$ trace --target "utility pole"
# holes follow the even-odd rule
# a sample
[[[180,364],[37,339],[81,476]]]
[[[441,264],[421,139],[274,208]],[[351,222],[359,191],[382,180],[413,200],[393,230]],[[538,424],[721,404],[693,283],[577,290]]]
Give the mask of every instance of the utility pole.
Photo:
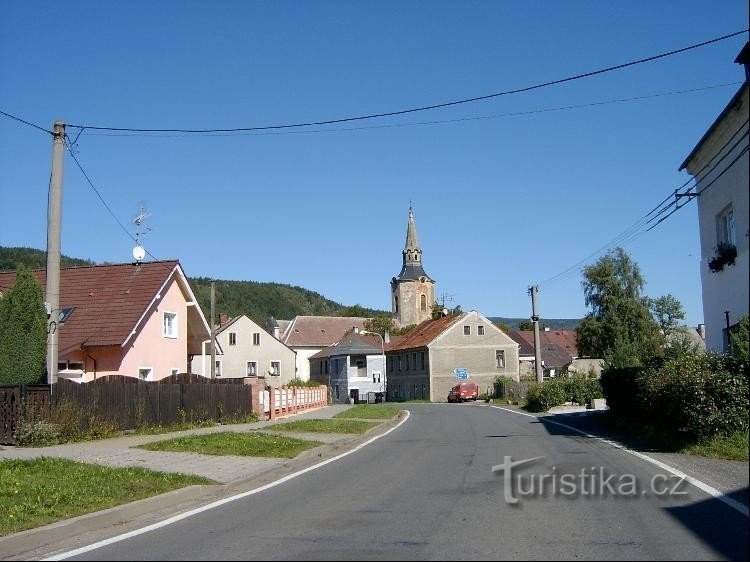
[[[215,379],[216,375],[216,361],[215,338],[215,280],[211,280],[210,303],[210,325],[211,347],[211,367],[210,371],[211,375],[211,379]]]
[[[537,306],[537,302],[538,286],[535,285],[528,288],[532,301],[532,315],[531,320],[533,321],[534,331],[535,364],[537,382],[543,382],[543,369],[541,357],[541,351],[539,327],[539,318]]]
[[[62,200],[65,124],[57,120],[54,124],[53,137],[53,147],[51,179],[48,205],[46,287],[45,298],[49,312],[47,328],[47,383],[51,385],[57,383],[58,365],[58,344],[59,338],[58,329],[60,309],[60,280]]]

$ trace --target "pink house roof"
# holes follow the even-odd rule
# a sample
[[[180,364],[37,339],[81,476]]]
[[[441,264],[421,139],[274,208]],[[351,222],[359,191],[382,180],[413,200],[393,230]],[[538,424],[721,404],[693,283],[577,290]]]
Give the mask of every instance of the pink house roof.
[[[326,347],[339,341],[347,331],[357,328],[363,330],[367,318],[353,317],[307,316],[297,316],[287,327],[279,339],[289,347]]]
[[[138,327],[148,309],[159,293],[175,275],[188,286],[178,260],[146,262],[139,265],[129,264],[102,265],[60,268],[60,308],[76,307],[59,332],[59,346],[61,352],[83,346],[123,346]],[[15,272],[0,272],[0,291],[5,291],[13,285],[16,276]],[[46,285],[46,270],[33,270],[34,274],[39,281],[44,292]]]

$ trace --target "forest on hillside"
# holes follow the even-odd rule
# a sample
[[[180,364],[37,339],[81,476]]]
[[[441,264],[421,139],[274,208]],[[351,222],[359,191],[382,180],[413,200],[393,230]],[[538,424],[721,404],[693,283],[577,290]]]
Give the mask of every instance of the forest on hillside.
[[[328,299],[318,293],[301,287],[275,283],[264,283],[252,281],[230,281],[217,279],[215,311],[218,319],[218,314],[225,313],[232,317],[245,314],[264,327],[268,317],[289,320],[298,315],[317,315],[370,317],[387,312],[362,307],[358,305],[346,306]],[[12,270],[22,265],[35,269],[46,268],[46,252],[38,249],[0,246],[0,270]],[[206,317],[210,314],[210,279],[202,277],[187,278]],[[62,267],[97,265],[90,260],[61,256]]]

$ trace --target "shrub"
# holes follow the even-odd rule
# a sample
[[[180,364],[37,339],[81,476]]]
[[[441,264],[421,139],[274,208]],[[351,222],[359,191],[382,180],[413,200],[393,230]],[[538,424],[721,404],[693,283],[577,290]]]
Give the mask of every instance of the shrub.
[[[640,367],[629,367],[625,368],[610,368],[603,371],[601,377],[600,381],[604,396],[607,401],[607,405],[612,414],[624,417],[637,417],[640,411],[639,409],[640,405],[638,399],[638,376],[644,369]]]
[[[738,431],[748,431],[748,372],[730,358],[715,354],[699,352],[689,352],[668,359],[643,371],[637,378],[639,408],[644,422],[681,441],[699,441],[709,439],[717,435],[730,435]]]
[[[15,436],[17,445],[22,446],[37,447],[55,445],[62,442],[60,428],[55,424],[43,421],[36,421],[32,422],[21,422],[16,431]]]
[[[320,386],[320,382],[312,380],[304,381],[298,378],[294,378],[285,385],[288,387],[316,387]]]
[[[600,398],[603,396],[601,384],[598,379],[592,379],[584,375],[574,375],[560,380],[565,391],[566,397],[566,402],[571,402],[580,405],[587,405],[593,398]]]
[[[534,384],[529,388],[526,396],[527,402],[527,407],[530,411],[537,412],[546,411],[553,407],[564,404],[566,400],[566,393],[564,383],[556,380],[549,380],[541,383]]]

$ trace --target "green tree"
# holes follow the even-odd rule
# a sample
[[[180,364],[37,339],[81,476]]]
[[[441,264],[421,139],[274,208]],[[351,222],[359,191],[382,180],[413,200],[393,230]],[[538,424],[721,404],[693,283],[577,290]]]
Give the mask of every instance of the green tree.
[[[584,279],[582,283],[586,305],[592,309],[577,328],[578,349],[582,356],[602,358],[607,366],[622,368],[643,365],[649,359],[661,354],[664,339],[659,330],[659,326],[649,311],[649,299],[641,295],[645,282],[638,266],[622,248],[617,248],[584,269]]]
[[[730,355],[743,365],[748,367],[750,339],[750,335],[748,315],[744,315],[740,317],[737,327],[730,331]]]
[[[679,321],[684,320],[685,315],[684,310],[679,300],[670,294],[661,297],[649,300],[649,307],[665,338],[668,337],[676,331],[679,325]]]
[[[41,286],[29,269],[22,266],[18,268],[15,283],[0,299],[0,384],[32,384],[40,382],[44,375],[46,352],[46,317]]]
[[[386,331],[390,334],[394,334],[394,327],[392,318],[388,315],[382,314],[383,315],[378,315],[364,322],[364,330],[377,333],[384,337]]]
[[[530,320],[523,320],[519,325],[519,330],[528,331],[533,330],[534,328],[533,322]]]
[[[338,316],[347,317],[367,317],[371,316],[371,310],[365,308],[358,304],[342,308],[338,313]]]

